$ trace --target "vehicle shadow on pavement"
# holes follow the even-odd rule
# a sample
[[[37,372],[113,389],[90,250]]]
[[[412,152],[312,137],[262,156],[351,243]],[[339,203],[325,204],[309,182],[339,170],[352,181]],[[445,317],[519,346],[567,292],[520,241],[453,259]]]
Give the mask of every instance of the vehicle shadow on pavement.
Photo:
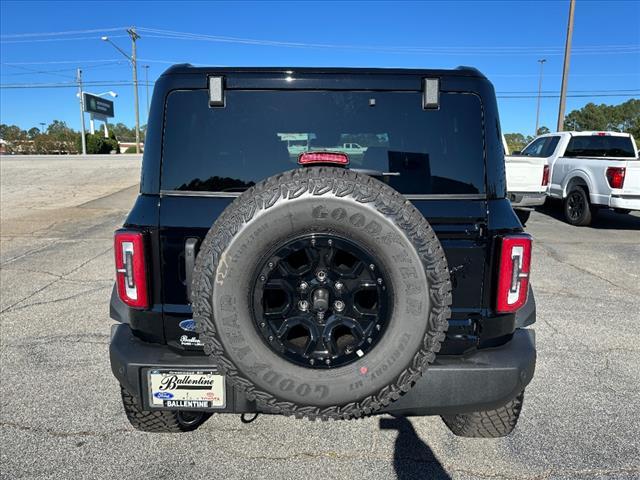
[[[618,213],[614,211],[606,209],[600,209],[590,225],[585,228],[590,228],[606,230],[640,230],[640,217],[636,215]],[[566,223],[562,213],[562,206],[560,202],[550,202],[548,199],[545,205],[536,209],[538,212],[553,218],[564,223]]]
[[[419,479],[451,479],[451,477],[446,471],[429,446],[423,441],[419,437],[410,421],[404,417],[397,417],[393,418],[384,418],[380,419],[380,428],[388,430],[397,430],[398,434],[394,446],[394,467],[398,480]]]

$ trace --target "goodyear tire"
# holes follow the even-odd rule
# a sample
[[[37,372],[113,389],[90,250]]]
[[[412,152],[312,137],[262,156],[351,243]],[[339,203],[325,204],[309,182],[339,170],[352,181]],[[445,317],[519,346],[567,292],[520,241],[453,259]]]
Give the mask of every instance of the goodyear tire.
[[[128,420],[133,427],[140,431],[156,433],[179,433],[193,431],[200,427],[211,415],[211,413],[205,412],[156,410],[152,411],[142,410],[138,405],[135,397],[122,386],[121,391],[122,404]]]
[[[207,234],[197,258],[193,283],[193,303],[194,319],[206,352],[219,366],[232,384],[244,391],[250,400],[255,400],[261,411],[314,419],[349,419],[375,413],[408,391],[432,362],[444,338],[450,314],[451,292],[450,276],[444,252],[430,225],[416,208],[396,191],[369,176],[338,168],[312,167],[288,172],[271,177],[245,192],[226,208]],[[310,333],[304,338],[310,343],[292,347],[294,338],[280,341],[279,331],[263,320],[271,307],[263,304],[270,272],[288,272],[295,267],[307,272],[292,280],[301,282],[280,295],[288,308],[299,308],[297,318],[317,320],[325,332],[332,320],[349,320],[347,337],[358,346],[342,345],[327,336],[320,341]],[[343,267],[366,277],[368,270],[358,265],[369,260],[371,269],[379,278],[362,288],[376,289],[376,293],[344,295],[354,300],[354,306],[344,301],[341,309],[337,299],[355,274],[345,275],[345,282],[340,281]],[[357,313],[380,306],[386,307],[364,317],[378,322],[366,339],[361,338],[358,323],[346,318],[347,312]],[[328,249],[341,247],[352,252],[340,254],[347,259],[335,260],[338,254],[315,254],[316,239]],[[304,261],[293,261],[279,250],[294,251],[299,242],[306,243]],[[321,347],[307,356],[312,340],[318,345],[325,345],[329,353],[323,358]],[[360,301],[368,295],[377,297],[362,308]],[[326,274],[316,267],[326,260]],[[298,300],[299,293],[310,300]]]

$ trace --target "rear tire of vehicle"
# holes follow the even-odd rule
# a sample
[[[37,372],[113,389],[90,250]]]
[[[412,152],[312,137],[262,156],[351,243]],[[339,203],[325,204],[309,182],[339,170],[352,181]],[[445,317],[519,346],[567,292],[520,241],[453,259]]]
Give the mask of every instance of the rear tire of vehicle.
[[[121,386],[122,403],[128,419],[132,426],[138,430],[146,432],[161,433],[181,433],[195,430],[201,426],[212,414],[205,412],[177,411],[169,411],[165,410],[147,411],[140,409],[136,402],[135,397],[123,387]]]
[[[413,204],[387,185],[367,175],[339,168],[311,167],[287,172],[268,178],[245,192],[224,211],[207,234],[197,258],[193,284],[193,315],[206,352],[226,376],[227,381],[244,392],[250,401],[256,401],[260,411],[313,419],[352,419],[375,413],[399,398],[413,386],[434,359],[445,337],[451,305],[451,281],[444,251],[432,228]],[[380,273],[376,283],[385,286],[385,298],[375,303],[388,302],[389,308],[375,322],[380,332],[379,341],[364,337],[371,347],[360,347],[342,364],[343,352],[325,357],[305,357],[305,364],[287,357],[289,351],[281,347],[279,330],[270,328],[268,319],[255,313],[257,285],[267,281],[271,272],[289,268],[285,257],[275,257],[274,251],[301,238],[311,243],[324,236],[353,244],[373,258],[370,270]],[[299,305],[297,290],[290,287],[287,305]],[[333,273],[330,262],[325,270],[329,279]],[[300,349],[307,353],[311,344],[306,342]],[[296,316],[308,315],[306,305]],[[290,312],[283,324],[296,317]],[[346,313],[355,306],[347,304]]]
[[[597,209],[590,204],[589,197],[584,187],[580,186],[574,186],[568,193],[563,202],[563,211],[566,222],[575,226],[586,226],[590,224],[595,214],[597,213]]]
[[[527,224],[526,223],[530,217],[531,213],[531,211],[529,210],[515,209],[515,212],[523,227]]]
[[[497,438],[507,436],[515,429],[522,409],[524,396],[524,390],[515,398],[502,407],[492,410],[445,416],[441,417],[445,424],[454,435],[463,437],[480,438]]]

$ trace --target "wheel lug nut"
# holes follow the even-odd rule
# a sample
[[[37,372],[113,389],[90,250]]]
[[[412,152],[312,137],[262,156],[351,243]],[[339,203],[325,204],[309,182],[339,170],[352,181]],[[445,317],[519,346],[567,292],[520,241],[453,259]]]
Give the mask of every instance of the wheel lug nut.
[[[369,266],[370,270],[374,270],[375,269],[375,265],[374,264],[370,264]]]
[[[330,238],[328,241],[328,245],[331,246],[332,246],[333,242]]]
[[[272,336],[267,337],[269,338],[269,341],[273,341],[274,339],[274,337]]]
[[[261,328],[264,328],[266,326],[265,322],[261,322],[260,325]]]
[[[314,365],[315,364],[315,360],[314,359],[310,359],[309,361],[310,365]]]
[[[345,306],[344,302],[340,300],[336,300],[334,303],[334,308],[337,312],[341,312],[344,310]]]
[[[342,289],[344,286],[342,282],[339,281],[335,283],[335,286],[336,290],[342,290]]]
[[[316,276],[319,281],[324,282],[326,278],[326,272],[325,272],[321,270],[317,272]]]
[[[327,358],[325,361],[325,362],[328,366],[331,362],[329,361],[331,360]]]
[[[382,278],[378,278],[377,281],[377,282],[380,286],[383,282]]]
[[[268,265],[268,266],[271,270],[274,266],[274,263],[273,262],[269,262]]]
[[[298,303],[298,306],[299,310],[303,311],[307,311],[309,307],[309,305],[308,301],[304,300],[300,300]]]
[[[305,290],[308,288],[308,284],[304,281],[300,283],[299,288],[299,289],[304,291]]]
[[[264,275],[261,275],[260,278],[260,280],[264,282],[266,278]]]

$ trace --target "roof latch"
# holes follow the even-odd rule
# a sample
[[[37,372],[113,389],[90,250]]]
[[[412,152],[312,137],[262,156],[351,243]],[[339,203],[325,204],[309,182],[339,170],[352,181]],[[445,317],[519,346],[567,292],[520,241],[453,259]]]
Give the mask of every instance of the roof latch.
[[[210,76],[208,80],[209,80],[209,107],[225,107],[224,86],[224,77],[220,76]]]
[[[439,78],[424,78],[423,81],[423,98],[422,96],[423,109],[439,109]]]

